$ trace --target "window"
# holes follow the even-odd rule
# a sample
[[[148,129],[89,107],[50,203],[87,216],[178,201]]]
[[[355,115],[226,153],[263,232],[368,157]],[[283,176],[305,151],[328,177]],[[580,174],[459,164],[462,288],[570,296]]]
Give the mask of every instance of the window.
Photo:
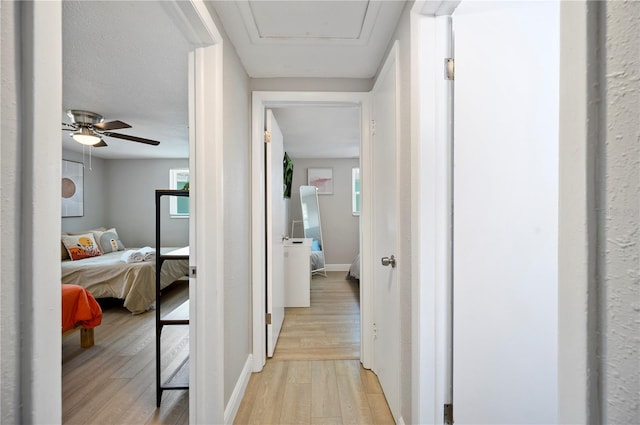
[[[189,197],[169,196],[170,208],[170,218],[189,218]],[[175,190],[189,190],[189,169],[170,169],[170,189]]]
[[[360,216],[361,206],[361,200],[360,177],[360,172],[359,168],[352,168],[352,184],[351,188],[352,194],[352,215],[356,216]]]

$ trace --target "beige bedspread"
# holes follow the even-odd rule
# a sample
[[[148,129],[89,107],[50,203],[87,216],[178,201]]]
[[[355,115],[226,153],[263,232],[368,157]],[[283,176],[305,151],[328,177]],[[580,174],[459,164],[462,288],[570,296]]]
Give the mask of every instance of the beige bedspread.
[[[117,251],[94,257],[73,261],[68,260],[62,262],[62,283],[79,285],[85,288],[96,298],[112,297],[124,300],[124,307],[136,314],[144,312],[150,308],[155,300],[155,261],[148,261],[133,263],[125,263],[120,260],[124,251]],[[161,290],[179,278],[188,274],[188,260],[170,260],[163,263],[161,274]],[[171,250],[176,248],[163,248],[162,251]]]

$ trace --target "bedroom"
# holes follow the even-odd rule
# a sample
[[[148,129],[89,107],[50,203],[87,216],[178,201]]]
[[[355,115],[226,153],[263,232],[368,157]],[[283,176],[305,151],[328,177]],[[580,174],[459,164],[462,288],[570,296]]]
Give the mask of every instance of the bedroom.
[[[61,223],[62,233],[76,234],[99,228],[116,229],[119,251],[76,261],[65,260],[61,281],[85,286],[86,266],[83,262],[114,257],[117,263],[122,254],[121,249],[152,247],[156,246],[155,189],[182,189],[171,179],[175,170],[189,170],[189,145],[187,99],[187,55],[192,48],[161,3],[130,2],[114,5],[107,2],[64,2],[62,6],[63,32],[63,92],[61,145],[63,179],[67,170],[74,170],[75,200],[82,195],[71,209],[65,209],[64,199]],[[147,362],[154,358],[154,310],[143,312],[152,306],[155,298],[154,263],[121,264],[131,267],[112,279],[98,290],[95,284],[90,289],[103,307],[103,323],[95,328],[95,348],[81,349],[74,334],[63,336],[63,417],[65,421],[82,420],[84,413],[77,406],[93,402],[78,384],[89,377],[78,364],[91,361],[101,363],[98,359],[107,356],[112,360],[102,363],[100,385],[106,386],[116,378],[130,377],[133,386],[148,367]],[[113,127],[111,136],[104,134],[102,139],[108,146],[92,147],[83,145],[70,138],[72,117],[66,112],[71,109],[89,111],[104,116],[104,122],[121,120],[132,128]],[[189,245],[189,212],[177,214],[168,200],[162,199],[161,209],[162,247],[181,247]],[[189,296],[184,277],[188,272],[188,260],[164,262],[162,286],[177,280],[167,291],[167,307]],[[188,354],[188,328],[174,326],[163,331],[163,339],[169,347],[182,346],[180,357]],[[185,397],[185,391],[173,391],[166,402],[167,408]],[[122,139],[119,135],[160,141],[158,146]],[[155,397],[154,377],[148,377],[148,381]],[[166,370],[175,367],[166,356]],[[115,338],[114,321],[122,335]],[[145,290],[135,290],[140,286],[143,281]],[[145,28],[143,34],[138,30],[142,24]],[[116,360],[130,359],[129,364]],[[102,275],[96,281],[107,279]]]

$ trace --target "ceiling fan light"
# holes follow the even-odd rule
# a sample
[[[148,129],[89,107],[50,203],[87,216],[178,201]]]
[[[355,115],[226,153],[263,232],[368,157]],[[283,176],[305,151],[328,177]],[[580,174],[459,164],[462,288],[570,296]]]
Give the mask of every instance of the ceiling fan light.
[[[92,132],[91,130],[83,126],[82,128],[75,132],[71,133],[71,137],[76,141],[81,144],[86,145],[94,145],[100,142],[101,137]]]

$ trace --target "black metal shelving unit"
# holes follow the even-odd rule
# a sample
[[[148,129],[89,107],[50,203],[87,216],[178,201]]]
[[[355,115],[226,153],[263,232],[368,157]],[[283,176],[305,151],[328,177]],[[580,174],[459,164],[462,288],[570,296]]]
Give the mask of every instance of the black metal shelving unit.
[[[161,198],[164,196],[170,196],[189,197],[189,190],[156,190],[155,194],[156,216],[156,373],[157,407],[161,405],[162,393],[165,390],[182,390],[189,389],[189,356],[184,360],[173,372],[166,381],[161,382],[161,339],[163,327],[171,325],[189,325],[189,299],[182,304],[168,313],[163,315],[161,300],[161,270],[164,262],[170,260],[183,260],[189,258],[188,247],[182,249],[164,253],[161,252],[161,218],[160,214],[161,206]]]

